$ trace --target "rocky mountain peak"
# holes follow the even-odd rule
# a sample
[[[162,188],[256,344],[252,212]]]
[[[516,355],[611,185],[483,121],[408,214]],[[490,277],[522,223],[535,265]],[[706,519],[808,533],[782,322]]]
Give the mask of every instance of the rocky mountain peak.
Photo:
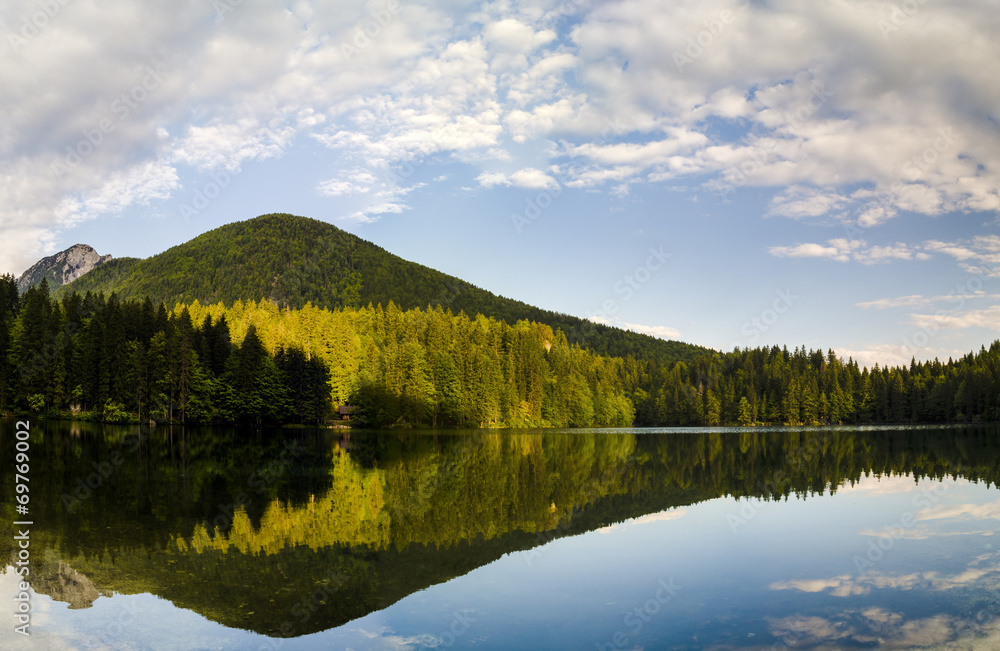
[[[101,255],[91,246],[84,244],[76,244],[68,249],[49,257],[44,258],[25,271],[17,280],[18,290],[22,293],[32,286],[40,283],[43,278],[47,279],[51,289],[70,282],[84,275],[98,266],[112,259],[111,255]]]

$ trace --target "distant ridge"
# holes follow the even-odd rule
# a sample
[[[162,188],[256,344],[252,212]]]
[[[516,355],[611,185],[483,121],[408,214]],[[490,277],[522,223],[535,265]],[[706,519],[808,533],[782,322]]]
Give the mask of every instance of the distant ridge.
[[[55,255],[44,258],[27,269],[17,280],[18,291],[22,293],[34,285],[40,284],[42,280],[46,279],[52,289],[73,281],[79,278],[112,259],[111,255],[100,256],[91,246],[84,244],[77,244]]]
[[[671,362],[715,351],[676,341],[667,341],[535,307],[520,301],[498,296],[460,279],[403,259],[323,221],[284,214],[272,214],[225,225],[147,259],[123,258],[109,261],[55,292],[58,297],[73,292],[116,293],[121,300],[148,297],[171,306],[177,303],[214,303],[269,299],[281,306],[300,307],[309,302],[320,307],[335,308],[394,303],[402,309],[424,308],[437,305],[472,316],[479,314],[513,323],[524,318],[563,329],[571,343],[577,343],[601,354]]]

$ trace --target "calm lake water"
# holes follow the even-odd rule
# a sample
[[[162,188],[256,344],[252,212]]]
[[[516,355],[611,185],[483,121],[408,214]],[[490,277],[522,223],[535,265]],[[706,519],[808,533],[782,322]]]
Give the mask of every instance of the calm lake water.
[[[1000,491],[1000,431],[993,427],[382,432],[288,430],[261,433],[215,429],[140,429],[33,420],[30,475],[32,621],[30,642],[13,632],[13,617],[4,616],[0,647],[14,649],[698,649],[1000,648]],[[14,422],[0,420],[0,499],[7,524],[19,519],[13,492]],[[13,535],[0,537],[0,597],[10,613],[17,586]]]

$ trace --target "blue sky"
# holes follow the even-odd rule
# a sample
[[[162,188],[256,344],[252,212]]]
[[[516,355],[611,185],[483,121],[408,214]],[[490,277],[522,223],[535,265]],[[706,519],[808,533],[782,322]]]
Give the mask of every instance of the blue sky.
[[[482,2],[200,0],[172,2],[16,1],[0,9],[0,272],[20,273],[37,259],[81,242],[113,255],[147,257],[220,225],[270,212],[289,212],[330,222],[402,256],[542,307],[720,349],[778,343],[831,349],[870,365],[961,355],[995,339],[999,330],[1000,90],[1000,17],[993,1],[770,1],[547,0]]]

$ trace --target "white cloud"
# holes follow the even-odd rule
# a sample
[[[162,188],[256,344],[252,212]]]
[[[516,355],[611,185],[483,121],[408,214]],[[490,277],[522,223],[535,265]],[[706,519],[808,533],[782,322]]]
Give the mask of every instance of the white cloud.
[[[322,182],[317,186],[317,190],[321,195],[330,196],[336,196],[370,192],[379,180],[369,170],[356,169],[341,177],[333,178]]]
[[[513,140],[518,143],[524,143],[530,138],[545,136],[551,132],[570,127],[584,108],[585,97],[581,95],[575,95],[544,104],[538,104],[529,110],[513,109],[506,113],[503,120],[508,129]]]
[[[961,648],[973,651],[984,651],[997,648],[1000,637],[1000,622],[985,620],[975,617],[965,618],[941,614],[920,618],[907,618],[906,614],[893,612],[879,607],[870,607],[861,610],[849,609],[826,618],[797,613],[784,617],[766,617],[771,635],[779,639],[793,639],[798,646],[809,648],[869,647],[876,645],[880,648],[897,649],[930,648]],[[766,647],[747,647],[757,649]]]
[[[293,127],[276,124],[276,130],[265,124],[260,124],[256,118],[246,118],[233,123],[191,127],[183,138],[178,139],[173,145],[172,160],[193,166],[202,170],[223,169],[238,171],[245,160],[262,160],[280,155],[288,145],[295,132]]]
[[[683,517],[687,514],[687,509],[682,508],[650,514],[605,527],[596,530],[596,533],[605,534],[623,531],[629,528],[652,523],[670,521],[679,519]]]
[[[936,333],[940,328],[962,329],[980,327],[995,331],[1000,331],[1000,305],[994,305],[986,308],[963,311],[954,309],[946,312],[942,310],[932,314],[911,314],[910,321],[915,327]]]
[[[315,191],[321,196],[334,197],[343,197],[347,205],[354,205],[353,201],[362,201],[361,207],[347,212],[340,217],[347,221],[370,223],[378,220],[380,216],[387,214],[398,214],[410,209],[410,205],[404,201],[404,197],[414,191],[427,186],[427,183],[421,182],[406,186],[399,185],[400,180],[405,180],[398,174],[386,169],[378,170],[378,175],[361,168],[355,168],[318,184]]]
[[[806,258],[812,257],[821,258],[828,258],[842,262],[846,262],[850,260],[849,252],[834,246],[825,246],[813,243],[806,243],[788,247],[776,246],[769,249],[770,254],[779,257]]]
[[[978,582],[985,578],[994,580],[1000,576],[1000,564],[974,567],[993,557],[987,556],[972,559],[967,568],[955,574],[943,575],[937,572],[916,572],[905,574],[892,574],[871,570],[857,576],[842,575],[825,579],[802,579],[774,582],[768,588],[772,590],[793,590],[810,593],[827,592],[833,596],[844,597],[868,594],[873,589],[911,590],[928,587],[934,590],[946,591]],[[881,535],[886,536],[884,530]]]
[[[894,298],[887,298],[857,303],[856,307],[867,308],[887,309],[898,307],[907,307],[919,305],[923,305],[931,301],[932,299],[919,295],[910,295]]]
[[[482,186],[488,188],[499,186],[510,186],[510,181],[508,175],[501,172],[482,172],[475,180]]]
[[[922,245],[926,251],[933,253],[941,253],[955,259],[961,269],[973,276],[981,276],[980,280],[986,277],[1000,277],[1000,239],[995,235],[981,235],[969,239],[952,242],[945,242],[937,240],[929,240]]]
[[[584,188],[591,187],[603,184],[609,181],[621,181],[635,177],[639,171],[637,167],[625,165],[609,169],[591,169],[591,170],[573,174],[574,180],[568,182],[567,186],[576,188]]]
[[[61,225],[70,226],[105,215],[114,215],[133,205],[149,205],[153,200],[166,199],[179,187],[176,169],[162,161],[149,161],[134,165],[133,167],[114,171],[103,183],[87,193],[76,197],[66,199],[55,208],[55,214]]]
[[[529,189],[551,189],[558,188],[559,184],[553,177],[535,168],[527,168],[514,172],[510,177],[510,181],[513,186]]]
[[[361,187],[349,181],[340,181],[331,179],[323,182],[317,186],[317,190],[321,195],[332,196],[337,196],[356,193],[363,193],[368,191],[369,187]]]
[[[504,18],[486,26],[483,35],[487,43],[492,47],[500,51],[501,55],[495,59],[496,64],[504,67],[515,66],[522,67],[527,64],[526,56],[541,46],[556,39],[556,33],[549,29],[538,30],[514,18]]]
[[[824,215],[844,205],[846,199],[834,193],[825,192],[817,189],[800,186],[791,186],[774,197],[771,202],[769,213],[793,218],[814,217]]]
[[[887,262],[894,259],[909,260],[914,259],[915,252],[906,244],[898,243],[897,244],[885,246],[873,246],[867,249],[855,253],[855,259],[865,264],[872,264],[880,262]]]
[[[927,348],[918,349],[902,344],[869,344],[863,349],[835,348],[835,354],[844,359],[852,359],[863,367],[872,368],[877,364],[881,367],[891,366],[904,367],[909,366],[911,360],[915,357],[919,359],[932,359],[936,357],[946,359],[949,355]]]
[[[929,251],[933,251],[937,253],[942,253],[949,255],[957,260],[963,261],[968,260],[977,256],[976,252],[964,247],[937,241],[938,240],[932,240],[924,243],[924,248]]]
[[[853,484],[844,484],[837,488],[837,494],[847,494],[857,492],[862,492],[868,495],[881,495],[911,492],[918,488],[918,483],[912,475],[865,475]]]
[[[570,156],[583,156],[596,163],[615,166],[622,165],[640,165],[644,167],[668,161],[675,154],[691,150],[708,142],[707,137],[702,134],[685,129],[673,129],[669,131],[667,139],[643,143],[627,143],[609,144],[591,143],[567,147],[566,154]]]
[[[868,246],[864,240],[848,240],[844,238],[835,238],[828,241],[826,245],[811,243],[805,243],[792,246],[773,246],[769,248],[769,254],[778,257],[805,258],[826,258],[841,262],[847,262],[852,260],[868,265],[886,262],[897,259],[906,260],[926,260],[928,257],[920,257],[918,252],[909,245],[902,243],[883,246],[878,245]]]
[[[857,307],[865,308],[888,309],[900,307],[911,307],[927,305],[941,302],[961,306],[966,301],[980,299],[1000,299],[1000,294],[988,294],[980,290],[974,291],[968,290],[962,293],[956,292],[950,294],[933,296],[911,295],[892,298],[886,298],[857,303]]]
[[[475,179],[481,186],[488,188],[499,186],[512,186],[527,189],[555,189],[559,187],[558,180],[536,168],[525,168],[514,172],[508,175],[502,172],[483,172]]]
[[[617,317],[613,317],[609,318],[601,316],[593,316],[589,320],[603,325],[607,325],[657,337],[663,339],[680,339],[681,335],[680,331],[670,327],[664,326],[653,326],[630,323],[623,321]]]
[[[987,519],[1000,520],[1000,500],[983,504],[971,504],[967,503],[961,504],[939,505],[922,511],[917,515],[917,521],[937,520],[941,519],[982,520]]]
[[[835,596],[845,597],[853,595],[865,594],[870,591],[869,587],[856,585],[850,576],[845,575],[828,579],[815,579],[793,580],[772,583],[769,588],[773,590],[797,590],[802,592],[813,593],[829,590]]]

